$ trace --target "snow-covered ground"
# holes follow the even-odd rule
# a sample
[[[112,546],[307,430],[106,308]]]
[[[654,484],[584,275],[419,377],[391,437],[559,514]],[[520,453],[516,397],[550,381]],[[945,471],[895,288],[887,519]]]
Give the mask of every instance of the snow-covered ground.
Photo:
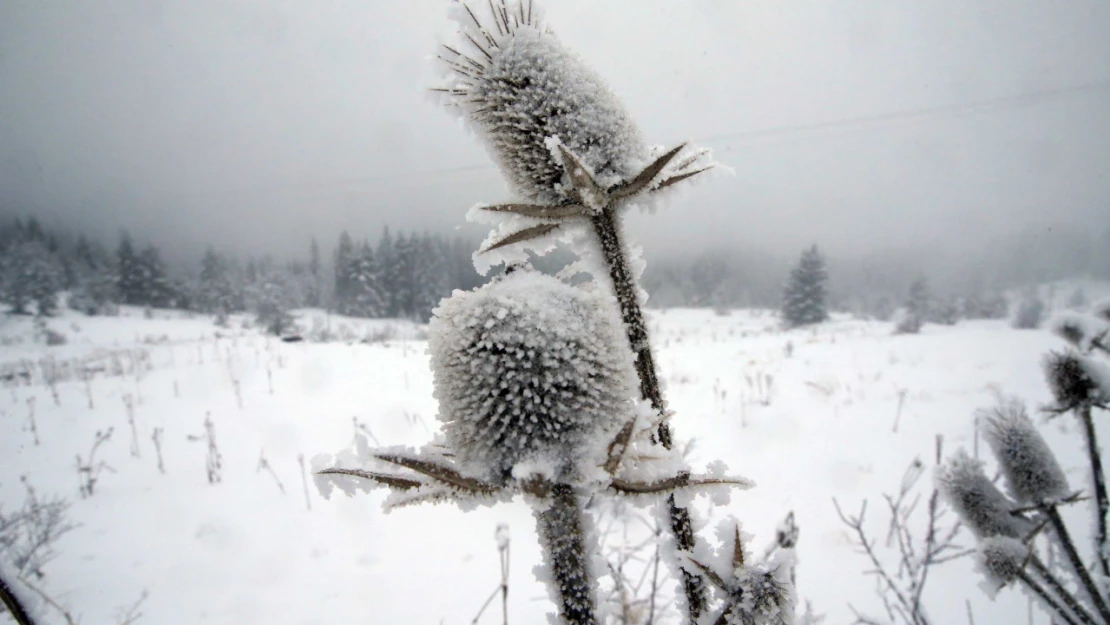
[[[0,503],[5,511],[21,504],[25,475],[41,493],[71,497],[73,517],[80,525],[62,539],[42,585],[88,623],[112,623],[114,611],[149,591],[141,624],[469,623],[500,580],[495,528],[505,522],[511,531],[510,624],[544,623],[550,600],[531,572],[539,558],[530,510],[521,502],[464,513],[451,506],[422,506],[381,513],[382,492],[323,500],[309,482],[307,500],[298,458],[336,452],[351,443],[357,420],[381,444],[423,444],[438,426],[421,328],[400,322],[330,319],[327,326],[349,342],[283,343],[231,320],[231,329],[217,327],[207,317],[125,310],[121,318],[89,318],[71,313],[48,322],[67,344],[46,347],[27,318],[0,317],[0,374],[30,370],[30,384],[16,374],[0,388]],[[741,519],[760,551],[785,513],[794,510],[800,528],[798,590],[830,624],[851,622],[848,604],[879,615],[866,560],[855,553],[832,505],[834,496],[849,511],[869,498],[868,528],[880,539],[887,533],[880,494],[896,490],[906,467],[916,455],[931,463],[935,434],[944,435],[946,451],[973,444],[972,411],[1003,393],[1017,395],[1035,406],[1049,401],[1039,366],[1041,355],[1061,343],[1044,331],[1013,331],[1003,321],[962,322],[954,327],[926,326],[920,335],[892,336],[890,324],[838,319],[814,329],[782,332],[770,312],[671,310],[651,312],[651,323],[678,437],[693,441],[689,457],[696,468],[723,458],[733,472],[756,480],[757,488],[735,494],[726,511]],[[979,590],[968,559],[943,565],[929,579],[925,600],[936,623],[967,622],[967,597],[978,623],[1025,621],[1026,599],[1008,590],[993,605]],[[1086,485],[1078,457],[1079,439],[1064,418],[1044,430],[1066,464],[1074,489]],[[114,430],[95,458],[107,464],[91,497],[79,497],[75,456],[87,457],[97,431]],[[211,485],[206,476],[206,443],[199,440],[210,417],[222,462],[222,481]],[[161,427],[165,474],[159,472],[152,437]],[[479,622],[501,622],[499,604]],[[1071,511],[1076,527],[1087,528],[1081,509]],[[135,424],[134,455],[128,404]]]

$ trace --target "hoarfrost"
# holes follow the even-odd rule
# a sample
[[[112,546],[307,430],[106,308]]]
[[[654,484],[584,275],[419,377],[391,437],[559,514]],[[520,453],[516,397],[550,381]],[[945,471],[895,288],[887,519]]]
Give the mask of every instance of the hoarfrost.
[[[1068,485],[1064,473],[1051,450],[1026,413],[1024,405],[1016,399],[1007,399],[993,409],[979,411],[978,418],[983,420],[985,437],[1000,465],[1010,493],[1019,503],[1036,504],[1062,499],[1068,495]]]
[[[1007,585],[1019,576],[1030,554],[1029,548],[1019,540],[1011,537],[999,536],[992,536],[981,541],[978,547],[977,569],[986,577],[981,587],[990,598],[994,599],[1000,589]]]
[[[1028,522],[1009,513],[1015,507],[995,486],[983,471],[982,463],[972,458],[962,448],[947,462],[937,469],[937,487],[972,532],[980,538],[998,535],[1020,537],[1029,529]]]
[[[447,94],[446,104],[458,108],[472,129],[483,139],[516,194],[531,201],[551,205],[574,201],[562,166],[548,148],[554,138],[573,151],[604,185],[614,184],[635,174],[648,163],[649,151],[630,115],[603,79],[567,48],[542,23],[542,17],[530,3],[525,21],[514,18],[522,8],[518,2],[509,3],[510,25],[495,21],[497,29],[482,28],[467,7],[456,7],[452,15],[459,27],[458,43],[440,59],[447,78],[441,93]]]
[[[455,452],[457,461],[489,479],[504,480],[511,476],[517,463],[550,464],[556,477],[574,476],[577,465],[602,463],[610,435],[632,416],[635,389],[631,352],[618,346],[627,344],[606,300],[545,275],[527,271],[516,271],[472,292],[458,292],[440,304],[429,327],[429,345],[435,390],[447,445]]]

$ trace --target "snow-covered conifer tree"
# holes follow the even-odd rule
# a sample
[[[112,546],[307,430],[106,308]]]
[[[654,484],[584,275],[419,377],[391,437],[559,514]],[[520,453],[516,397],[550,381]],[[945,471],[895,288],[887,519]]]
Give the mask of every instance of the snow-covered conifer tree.
[[[792,270],[784,293],[781,313],[784,323],[790,327],[794,327],[819,323],[828,319],[827,302],[827,271],[824,259],[816,245],[804,250],[798,263]]]
[[[16,244],[5,251],[4,270],[5,298],[16,314],[25,314],[30,312],[30,304],[34,303],[37,314],[44,316],[52,315],[57,307],[57,293],[61,289],[63,280],[61,266],[40,241],[28,240]]]
[[[348,284],[347,307],[343,313],[349,315],[370,318],[383,316],[385,310],[384,299],[381,292],[380,267],[375,257],[373,249],[368,242],[363,242],[359,247],[354,256],[348,264],[348,274],[346,280]]]

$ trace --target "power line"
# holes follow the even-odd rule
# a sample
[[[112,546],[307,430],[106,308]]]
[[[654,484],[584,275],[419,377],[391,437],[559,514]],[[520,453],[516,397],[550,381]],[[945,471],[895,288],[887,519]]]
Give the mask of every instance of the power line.
[[[915,109],[803,124],[787,125],[755,130],[720,133],[699,138],[701,143],[747,141],[838,130],[855,130],[895,122],[920,122],[943,118],[985,113],[1028,105],[1054,98],[1098,92],[1110,89],[1110,79],[1066,87],[1035,91],[965,103]],[[375,175],[302,182],[279,183],[206,191],[159,194],[155,196],[142,196],[149,199],[221,197],[256,193],[321,188],[335,188],[350,185],[400,180],[470,172],[495,170],[494,165],[480,165],[458,166]],[[423,184],[423,186],[441,186],[445,181]]]
[[[848,130],[899,121],[924,121],[935,118],[953,117],[1013,108],[1052,98],[1099,91],[1110,89],[1110,80],[1067,87],[1029,92],[966,103],[916,109],[806,124],[781,126],[764,129],[720,134],[701,138],[703,142],[744,139],[759,139],[799,133],[819,132],[823,130],[844,129]]]

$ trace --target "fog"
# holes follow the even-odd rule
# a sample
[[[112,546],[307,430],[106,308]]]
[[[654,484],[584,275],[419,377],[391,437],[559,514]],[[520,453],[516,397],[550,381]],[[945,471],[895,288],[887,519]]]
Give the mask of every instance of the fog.
[[[699,141],[735,171],[694,186],[658,215],[634,215],[631,226],[650,251],[673,252],[721,245],[794,250],[813,241],[840,255],[907,246],[960,254],[987,238],[1015,231],[1106,222],[1110,204],[1110,6],[1098,0],[881,3],[859,1],[817,3],[552,0],[546,3],[548,23],[612,84],[653,144]],[[383,225],[439,231],[479,232],[464,223],[463,212],[475,202],[505,199],[508,194],[489,158],[462,126],[426,96],[436,79],[429,58],[450,31],[444,1],[290,0],[0,0],[0,212],[30,216],[111,238],[120,227],[157,242],[173,258],[194,257],[208,243],[245,254],[303,254],[312,235],[329,244],[342,229],[373,238]]]

